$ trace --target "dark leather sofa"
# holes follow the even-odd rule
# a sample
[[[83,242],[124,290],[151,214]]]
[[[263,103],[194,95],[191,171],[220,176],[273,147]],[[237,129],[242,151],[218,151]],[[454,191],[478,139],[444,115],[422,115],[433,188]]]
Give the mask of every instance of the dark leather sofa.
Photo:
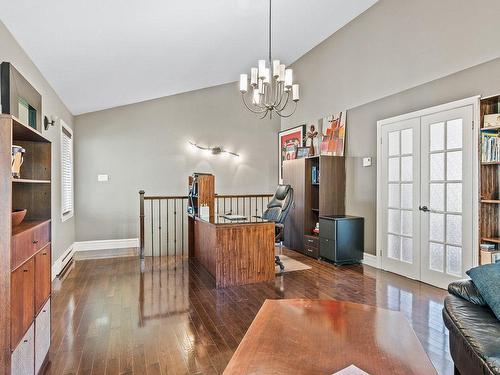
[[[451,283],[448,288],[449,294],[444,301],[443,316],[445,324],[449,331],[450,350],[455,366],[455,374],[466,375],[482,374],[483,375],[500,374],[500,322],[486,304],[474,284],[468,279]]]

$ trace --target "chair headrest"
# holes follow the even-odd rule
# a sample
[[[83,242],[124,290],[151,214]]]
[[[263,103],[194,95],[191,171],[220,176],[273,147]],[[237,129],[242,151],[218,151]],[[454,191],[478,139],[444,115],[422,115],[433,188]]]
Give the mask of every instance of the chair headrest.
[[[275,197],[276,199],[281,201],[285,199],[287,196],[291,187],[290,185],[278,185],[277,189],[275,193]]]

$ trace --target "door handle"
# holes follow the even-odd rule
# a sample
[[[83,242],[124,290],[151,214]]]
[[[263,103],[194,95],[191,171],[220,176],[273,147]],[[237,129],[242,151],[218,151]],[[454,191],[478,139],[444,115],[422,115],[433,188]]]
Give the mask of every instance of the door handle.
[[[426,212],[430,211],[428,207],[426,206],[419,206],[419,210],[425,212]]]

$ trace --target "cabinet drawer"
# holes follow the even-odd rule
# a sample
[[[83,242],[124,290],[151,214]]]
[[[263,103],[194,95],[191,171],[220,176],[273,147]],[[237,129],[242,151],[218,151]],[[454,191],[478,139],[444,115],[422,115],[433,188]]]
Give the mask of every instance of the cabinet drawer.
[[[319,248],[315,247],[311,247],[306,244],[304,248],[304,254],[314,258],[318,258],[319,256]]]
[[[15,269],[39,250],[45,247],[50,242],[50,222],[47,221],[39,225],[16,234],[12,237],[11,248],[11,270]]]
[[[333,240],[335,240],[336,236],[336,222],[335,220],[323,219],[321,217],[319,221],[320,225],[320,237],[323,238],[327,238]]]
[[[11,268],[12,270],[16,268],[33,255],[34,251],[33,240],[33,230],[28,230],[13,236],[11,242]]]
[[[319,239],[318,237],[310,236],[304,236],[304,246],[307,247],[311,248],[315,248],[319,249]]]
[[[34,325],[32,324],[22,339],[13,352],[11,356],[11,375],[34,375]]]
[[[49,299],[42,308],[35,321],[35,373],[39,373],[50,347],[50,311],[51,307]]]
[[[34,256],[35,262],[35,314],[38,314],[47,300],[50,294],[51,290],[51,247],[49,244]]]
[[[34,260],[32,257],[30,260],[21,265],[21,266],[11,273],[11,348],[15,348],[18,344],[25,333],[32,323],[34,315]]]
[[[335,247],[335,241],[331,239],[321,237],[320,240],[320,256],[327,259],[334,261],[336,260]]]
[[[34,246],[34,250],[35,252],[43,248],[49,243],[50,239],[50,222],[46,222],[43,224],[38,226],[33,229],[33,240],[32,242]]]

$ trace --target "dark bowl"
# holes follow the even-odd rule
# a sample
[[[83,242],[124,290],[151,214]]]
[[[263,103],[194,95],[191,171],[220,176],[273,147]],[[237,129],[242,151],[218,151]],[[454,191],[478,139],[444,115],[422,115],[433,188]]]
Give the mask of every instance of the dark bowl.
[[[20,209],[18,210],[14,210],[11,214],[12,223],[12,227],[18,226],[24,219],[27,212],[27,209]]]

